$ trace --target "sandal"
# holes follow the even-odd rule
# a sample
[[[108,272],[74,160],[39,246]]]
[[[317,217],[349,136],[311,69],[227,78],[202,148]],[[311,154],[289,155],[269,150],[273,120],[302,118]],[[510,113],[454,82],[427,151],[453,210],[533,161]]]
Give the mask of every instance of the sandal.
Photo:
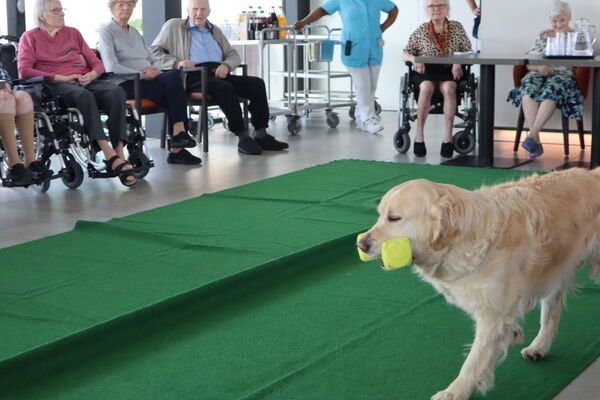
[[[133,168],[125,170],[123,168],[127,165],[131,165],[125,161],[113,168],[112,166],[115,161],[122,158],[116,155],[107,160],[103,160],[106,165],[106,170],[110,177],[118,177],[122,184],[129,187],[137,183],[137,179],[135,177]],[[133,180],[128,180],[129,177],[133,177]]]

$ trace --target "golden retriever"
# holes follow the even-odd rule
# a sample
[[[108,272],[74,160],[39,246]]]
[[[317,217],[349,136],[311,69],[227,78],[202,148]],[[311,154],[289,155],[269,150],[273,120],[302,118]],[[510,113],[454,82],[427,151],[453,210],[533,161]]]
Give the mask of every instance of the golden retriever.
[[[399,237],[408,237],[413,251],[414,271],[444,295],[447,301],[465,310],[475,321],[475,337],[468,355],[456,379],[444,390],[432,396],[431,400],[467,400],[473,391],[486,392],[493,384],[493,368],[505,355],[509,346],[522,343],[524,335],[518,323],[537,303],[541,303],[540,330],[532,343],[521,351],[524,358],[533,361],[541,359],[548,351],[557,331],[561,310],[561,303],[577,271],[586,263],[590,265],[589,276],[600,282],[600,170],[573,169],[542,175],[535,175],[516,181],[469,191],[452,185],[436,183],[422,179],[410,181],[394,187],[385,194],[378,207],[379,217],[376,223],[356,245],[370,257],[380,257],[382,242]]]

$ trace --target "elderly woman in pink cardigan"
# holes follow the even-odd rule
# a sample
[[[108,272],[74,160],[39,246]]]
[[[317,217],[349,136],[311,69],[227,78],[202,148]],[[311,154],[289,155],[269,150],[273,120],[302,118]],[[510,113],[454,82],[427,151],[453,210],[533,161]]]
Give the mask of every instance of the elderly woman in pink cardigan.
[[[35,12],[38,27],[23,33],[20,42],[18,56],[19,73],[21,78],[29,78],[48,75],[52,80],[49,85],[54,93],[64,96],[68,102],[77,107],[83,114],[86,133],[95,141],[104,155],[107,171],[118,177],[124,185],[131,186],[137,182],[131,165],[125,161],[124,145],[127,141],[124,101],[125,95],[123,89],[112,83],[96,79],[104,72],[103,64],[90,49],[77,29],[65,26],[64,17],[64,10],[59,0],[37,0]],[[108,115],[107,123],[110,141],[106,137],[100,117],[99,107]]]

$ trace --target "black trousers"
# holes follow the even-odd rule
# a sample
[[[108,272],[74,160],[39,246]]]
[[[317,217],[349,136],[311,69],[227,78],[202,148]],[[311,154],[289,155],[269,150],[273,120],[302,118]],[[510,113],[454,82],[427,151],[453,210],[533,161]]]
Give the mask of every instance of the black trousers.
[[[70,106],[78,108],[82,114],[84,121],[84,130],[89,136],[91,140],[107,140],[100,117],[100,109],[108,115],[107,124],[110,140],[113,147],[117,146],[121,140],[126,144],[128,140],[126,125],[126,117],[124,101],[126,99],[124,90],[120,87],[110,82],[101,80],[95,80],[84,87],[73,83],[59,82],[49,83],[48,85],[54,94],[60,94],[66,99]]]
[[[141,97],[152,101],[167,110],[169,119],[168,130],[171,134],[173,124],[179,122],[183,122],[187,130],[188,117],[187,116],[187,99],[180,72],[175,70],[162,73],[153,80],[141,80]],[[127,98],[134,99],[134,83],[132,79],[119,84],[125,91]]]
[[[243,113],[237,97],[241,97],[249,100],[249,110],[251,114],[251,122],[255,129],[267,128],[269,120],[269,109],[265,84],[261,78],[250,76],[245,76],[229,75],[223,79],[219,79],[212,77],[209,78],[206,90],[201,87],[201,79],[199,71],[187,75],[187,92],[205,92],[209,94],[220,107],[227,119],[230,131],[237,135],[245,131],[246,127],[243,118]]]

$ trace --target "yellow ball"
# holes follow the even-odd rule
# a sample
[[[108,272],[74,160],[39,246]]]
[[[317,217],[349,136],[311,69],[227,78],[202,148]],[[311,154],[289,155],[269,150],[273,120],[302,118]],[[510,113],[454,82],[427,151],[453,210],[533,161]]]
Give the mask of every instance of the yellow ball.
[[[383,243],[382,248],[382,252],[383,268],[387,270],[392,270],[407,266],[412,264],[412,251],[408,237],[402,237],[389,240]],[[375,260],[376,258],[371,258],[364,253],[361,249],[357,247],[359,258],[364,262]],[[365,233],[362,233],[357,236],[357,244],[365,234]]]
[[[364,262],[375,260],[377,258],[371,258],[366,255],[359,247],[357,247],[359,258]],[[358,235],[356,241],[358,243],[362,237],[366,234],[366,232]]]
[[[408,237],[402,237],[389,240],[383,243],[382,248],[383,267],[388,270],[392,270],[407,266],[412,264],[412,251]]]

